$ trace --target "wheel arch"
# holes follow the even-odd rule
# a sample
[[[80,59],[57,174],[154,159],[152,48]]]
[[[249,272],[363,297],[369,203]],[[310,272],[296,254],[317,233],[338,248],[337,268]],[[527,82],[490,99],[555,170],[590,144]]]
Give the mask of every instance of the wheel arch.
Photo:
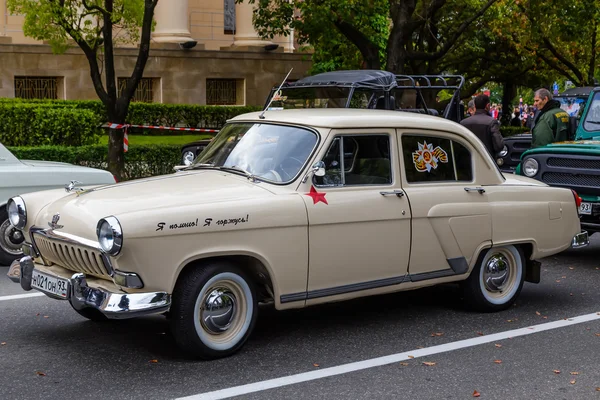
[[[191,269],[200,268],[216,261],[226,261],[238,266],[245,271],[256,286],[257,294],[259,302],[266,302],[275,301],[275,288],[271,273],[264,262],[254,255],[240,254],[227,254],[225,255],[217,255],[209,256],[188,261],[180,269],[174,282],[173,289],[180,281],[182,276]]]

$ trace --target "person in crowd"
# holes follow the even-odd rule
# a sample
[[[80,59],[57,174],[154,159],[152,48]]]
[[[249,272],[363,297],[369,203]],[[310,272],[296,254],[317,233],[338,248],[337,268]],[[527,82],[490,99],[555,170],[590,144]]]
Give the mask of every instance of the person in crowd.
[[[468,103],[467,112],[467,116],[469,117],[474,115],[476,110],[475,111],[475,106],[474,99],[471,99]]]
[[[483,143],[492,157],[504,148],[504,143],[502,135],[501,135],[498,121],[490,115],[490,100],[488,96],[483,94],[477,96],[474,100],[475,110],[475,114],[472,116],[461,121],[460,123],[474,133]]]
[[[553,100],[552,95],[547,89],[542,88],[536,91],[534,97],[534,105],[539,111],[534,120],[534,125],[532,129],[532,148],[539,147],[552,143],[568,140],[568,125],[569,117],[567,113],[560,108],[560,102]]]
[[[514,107],[513,113],[511,117],[510,124],[510,126],[517,127],[521,126],[521,122],[519,116],[520,116],[520,112],[519,107]]]

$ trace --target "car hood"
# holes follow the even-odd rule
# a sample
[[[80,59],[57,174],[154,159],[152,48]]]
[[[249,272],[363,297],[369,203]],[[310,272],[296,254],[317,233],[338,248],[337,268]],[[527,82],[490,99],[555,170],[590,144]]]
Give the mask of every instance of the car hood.
[[[548,153],[567,154],[598,155],[600,150],[600,141],[596,140],[577,140],[575,141],[570,141],[556,142],[549,145],[528,150],[525,154],[527,155]]]
[[[92,224],[88,227],[95,231],[95,223],[100,219],[111,215],[117,217],[132,213],[142,216],[182,212],[189,207],[196,207],[203,204],[232,202],[269,197],[274,194],[264,187],[269,184],[262,182],[254,183],[241,176],[220,171],[187,171],[168,175],[119,183],[86,190],[78,195],[74,192],[49,204],[36,218],[36,225],[45,227],[55,214],[60,214],[60,225],[74,227],[75,225]]]

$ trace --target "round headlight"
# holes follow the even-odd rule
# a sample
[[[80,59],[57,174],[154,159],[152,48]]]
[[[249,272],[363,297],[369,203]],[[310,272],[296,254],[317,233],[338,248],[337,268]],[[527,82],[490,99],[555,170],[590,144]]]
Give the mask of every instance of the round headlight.
[[[190,151],[187,151],[183,153],[183,155],[182,160],[184,165],[188,166],[191,165],[195,158],[195,156],[194,152]]]
[[[97,229],[97,233],[99,244],[102,250],[110,255],[115,256],[120,253],[123,243],[123,238],[121,226],[116,218],[111,216],[103,219],[98,222]]]
[[[496,155],[499,157],[505,157],[508,153],[508,149],[506,145],[505,145],[501,151]]]
[[[504,162],[503,158],[498,158],[497,157],[496,162],[498,166],[502,166],[504,163]]]
[[[27,216],[25,204],[21,197],[14,197],[9,200],[7,207],[8,217],[11,225],[18,229],[22,229],[25,227],[27,220]]]
[[[539,163],[533,158],[529,158],[524,161],[523,166],[523,172],[526,176],[531,177],[535,176],[538,172],[539,168]]]

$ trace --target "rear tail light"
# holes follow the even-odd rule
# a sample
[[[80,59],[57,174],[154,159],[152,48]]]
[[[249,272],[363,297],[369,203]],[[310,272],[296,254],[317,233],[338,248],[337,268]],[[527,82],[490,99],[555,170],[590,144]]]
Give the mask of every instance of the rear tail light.
[[[579,196],[575,190],[571,190],[573,194],[577,208],[579,208],[582,202],[582,198]]]
[[[113,176],[115,183],[118,183],[119,182],[116,176],[113,174]]]

